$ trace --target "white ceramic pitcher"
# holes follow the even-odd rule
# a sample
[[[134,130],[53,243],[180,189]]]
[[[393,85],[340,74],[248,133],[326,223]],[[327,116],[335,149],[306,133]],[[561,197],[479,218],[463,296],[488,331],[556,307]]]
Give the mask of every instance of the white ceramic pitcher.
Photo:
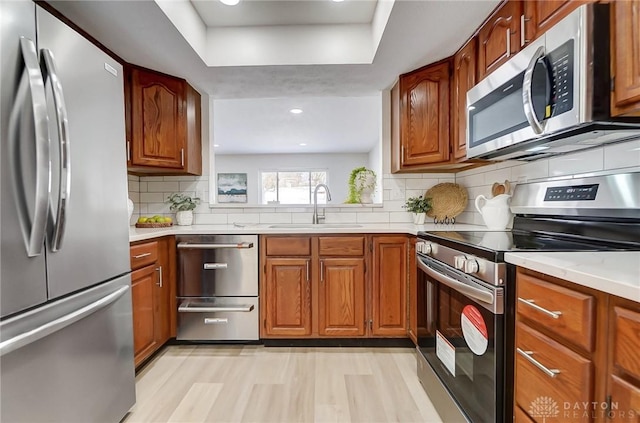
[[[501,194],[489,199],[482,195],[478,196],[475,201],[475,207],[481,215],[487,227],[493,230],[504,230],[510,222],[512,215],[509,204],[511,197],[509,194]]]

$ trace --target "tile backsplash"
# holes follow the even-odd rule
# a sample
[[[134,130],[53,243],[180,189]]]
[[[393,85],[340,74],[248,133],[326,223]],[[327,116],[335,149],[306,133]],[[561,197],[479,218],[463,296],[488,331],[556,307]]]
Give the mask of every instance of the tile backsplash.
[[[374,206],[345,205],[341,208],[337,198],[326,210],[326,223],[384,223],[411,222],[411,215],[403,208],[406,198],[421,195],[429,188],[441,182],[455,182],[468,189],[469,201],[466,209],[457,219],[458,223],[484,224],[481,217],[474,207],[475,198],[482,194],[488,197],[493,183],[508,180],[514,185],[520,182],[545,179],[607,173],[619,173],[631,171],[640,171],[640,139],[599,147],[580,152],[529,162],[509,161],[497,163],[453,174],[383,174],[383,204]],[[209,181],[207,175],[199,177],[183,176],[166,176],[140,177],[128,175],[129,195],[135,206],[131,224],[141,215],[152,215],[156,214],[171,215],[166,199],[173,192],[183,192],[192,196],[199,196],[205,200],[194,212],[194,224],[273,223],[311,223],[312,207],[244,207],[240,206],[228,207],[218,206],[210,207],[206,200],[209,196]]]

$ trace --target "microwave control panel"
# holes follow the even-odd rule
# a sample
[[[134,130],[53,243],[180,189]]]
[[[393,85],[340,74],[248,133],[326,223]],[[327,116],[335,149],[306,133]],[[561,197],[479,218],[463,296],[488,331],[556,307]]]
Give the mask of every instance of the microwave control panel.
[[[547,62],[550,66],[551,88],[551,98],[550,105],[545,113],[545,117],[557,116],[563,113],[570,111],[573,107],[573,100],[574,95],[573,91],[574,77],[574,40],[572,39],[551,52],[546,56]]]
[[[544,199],[544,201],[584,201],[595,200],[599,184],[594,184],[590,185],[567,186],[559,187],[551,187],[547,188]]]

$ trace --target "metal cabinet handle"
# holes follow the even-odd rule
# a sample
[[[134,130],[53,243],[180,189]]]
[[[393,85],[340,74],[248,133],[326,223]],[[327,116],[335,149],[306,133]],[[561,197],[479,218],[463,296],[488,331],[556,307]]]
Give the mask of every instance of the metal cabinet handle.
[[[119,289],[108,295],[73,312],[45,324],[35,329],[23,333],[5,341],[0,344],[0,357],[39,340],[67,327],[76,322],[81,320],[116,301],[129,290],[129,286],[122,286]]]
[[[306,281],[309,282],[310,280],[310,262],[308,259],[306,262]]]
[[[522,95],[523,99],[523,104],[525,116],[530,125],[536,134],[540,135],[544,132],[545,122],[538,120],[535,114],[532,95],[532,82],[534,69],[539,59],[545,55],[545,46],[540,46],[533,55],[529,64],[524,74]]]
[[[156,268],[156,272],[157,270],[159,273],[159,281],[157,284],[161,289],[163,286],[163,271],[162,266],[160,266]]]
[[[133,256],[134,259],[138,259],[146,257],[152,255],[150,254],[152,253],[148,252],[146,253],[145,253]]]
[[[127,152],[127,160],[130,161],[131,161],[131,152],[130,143],[128,140],[126,144]]]
[[[529,40],[525,38],[526,22],[528,22],[531,20],[526,18],[524,14],[522,14],[520,20],[520,43],[521,47],[530,42],[532,40]]]
[[[254,244],[251,242],[229,243],[211,244],[200,244],[196,243],[180,242],[177,246],[178,249],[222,249],[226,248],[247,249],[253,248]]]
[[[21,115],[29,92],[31,96],[31,103],[29,108],[33,114],[35,143],[36,174],[33,216],[29,216],[25,199],[17,201],[19,220],[22,229],[27,255],[31,257],[39,256],[42,252],[46,233],[50,188],[51,184],[50,165],[50,145],[46,96],[36,48],[33,41],[21,36],[20,41],[21,54],[25,68],[22,74],[10,115],[8,128],[9,148],[9,155],[15,158],[17,154],[17,145],[30,140],[17,139],[24,136],[23,131],[19,130]],[[12,182],[14,192],[19,193],[25,191],[19,185],[22,181],[17,172],[16,161],[10,160],[13,175]]]
[[[510,57],[511,55],[511,37],[510,39],[511,33],[510,28],[507,28],[506,31],[506,52],[507,56],[505,57]]]
[[[228,268],[228,263],[206,263],[203,265],[203,269],[206,270],[226,269]]]
[[[53,214],[49,215],[53,222],[53,234],[50,240],[50,246],[52,253],[61,249],[66,226],[67,212],[66,212],[71,190],[71,163],[70,159],[71,147],[70,143],[68,115],[63,92],[63,88],[57,72],[55,61],[52,52],[48,49],[42,49],[42,56],[46,73],[44,76],[45,84],[49,79],[52,89],[58,135],[60,162],[58,200],[57,208],[54,221]]]
[[[184,149],[181,149],[181,166],[184,167],[184,161],[185,163],[184,156]]]
[[[526,359],[532,364],[539,369],[545,373],[548,377],[554,378],[561,373],[559,369],[550,369],[545,366],[534,358],[531,356],[534,354],[533,351],[525,351],[518,347],[517,352]]]
[[[534,300],[532,299],[525,299],[518,297],[518,301],[531,307],[536,310],[545,314],[555,319],[559,319],[562,314],[562,312],[558,311],[551,311],[544,308],[536,304]]]
[[[225,312],[250,312],[254,310],[254,305],[223,306],[199,307],[201,306],[191,306],[189,302],[177,308],[179,312],[198,313]]]
[[[322,259],[320,262],[320,282],[324,282],[324,262]]]

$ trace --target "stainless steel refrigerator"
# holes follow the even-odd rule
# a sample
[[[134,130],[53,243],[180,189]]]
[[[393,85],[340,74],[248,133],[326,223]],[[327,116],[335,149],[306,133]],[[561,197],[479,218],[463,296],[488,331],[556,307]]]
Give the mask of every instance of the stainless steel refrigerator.
[[[127,190],[122,66],[31,0],[0,0],[0,192],[0,422],[119,422],[135,402],[130,267],[128,251]]]

